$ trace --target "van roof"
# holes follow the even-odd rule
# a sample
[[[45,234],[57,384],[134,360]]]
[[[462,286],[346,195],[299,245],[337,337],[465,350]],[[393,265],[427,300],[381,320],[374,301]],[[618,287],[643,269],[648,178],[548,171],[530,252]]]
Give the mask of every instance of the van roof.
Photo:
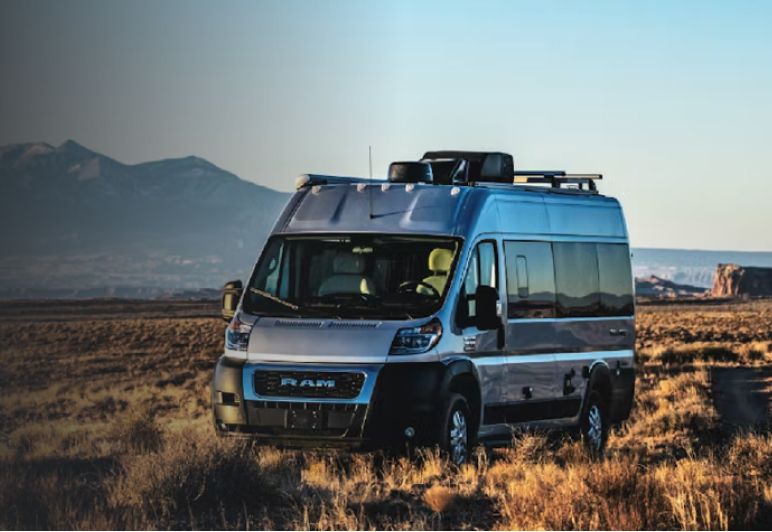
[[[483,232],[499,232],[516,234],[586,236],[609,238],[626,238],[627,234],[620,206],[616,199],[597,194],[573,193],[569,190],[522,185],[455,186],[424,184],[400,184],[345,178],[325,180],[325,184],[300,187],[288,204],[274,228],[274,233],[399,233],[459,236],[467,238]]]

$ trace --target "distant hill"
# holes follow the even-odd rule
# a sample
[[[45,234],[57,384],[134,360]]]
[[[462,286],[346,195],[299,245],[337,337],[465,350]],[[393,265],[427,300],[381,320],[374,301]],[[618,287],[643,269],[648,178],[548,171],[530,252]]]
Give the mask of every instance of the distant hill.
[[[687,285],[708,289],[713,286],[717,265],[721,263],[732,263],[758,267],[772,267],[772,252],[705,251],[699,250],[633,248],[633,255],[634,275],[641,278],[652,276],[672,281],[678,284]]]
[[[636,278],[635,281],[636,296],[641,297],[661,297],[708,296],[710,291],[700,287],[678,284],[668,280],[659,278],[655,276],[651,276],[647,278]]]
[[[41,142],[0,146],[0,290],[60,288],[77,289],[118,286],[187,289],[219,286],[232,275],[243,275],[251,268],[262,244],[289,195],[245,181],[201,158],[190,157],[127,165],[68,140],[57,148]]]

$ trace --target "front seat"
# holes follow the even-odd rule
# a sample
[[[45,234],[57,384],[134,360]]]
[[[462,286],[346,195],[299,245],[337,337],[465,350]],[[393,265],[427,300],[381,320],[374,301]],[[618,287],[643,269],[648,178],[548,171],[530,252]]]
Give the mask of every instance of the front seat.
[[[452,262],[453,255],[451,250],[442,248],[436,248],[429,254],[428,268],[432,271],[432,275],[425,278],[423,282],[435,288],[440,295],[442,295],[448,279],[448,275]],[[424,294],[430,295],[433,293],[427,288],[419,285],[417,292]]]
[[[375,292],[375,286],[372,280],[363,274],[365,267],[365,261],[364,257],[350,253],[338,253],[333,260],[333,274],[323,281],[318,291],[318,296],[337,293],[358,294],[369,294],[373,295]]]

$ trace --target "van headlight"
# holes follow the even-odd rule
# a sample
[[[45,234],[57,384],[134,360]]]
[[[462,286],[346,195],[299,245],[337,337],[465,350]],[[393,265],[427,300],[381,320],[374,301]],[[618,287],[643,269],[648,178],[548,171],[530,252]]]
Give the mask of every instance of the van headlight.
[[[250,334],[252,329],[252,325],[239,321],[239,314],[237,313],[233,318],[226,329],[225,340],[225,346],[227,350],[238,351],[247,351],[247,348]]]
[[[391,355],[419,354],[428,351],[437,345],[442,335],[442,326],[439,319],[435,318],[426,324],[418,327],[406,328],[398,330],[392,343],[390,351]]]

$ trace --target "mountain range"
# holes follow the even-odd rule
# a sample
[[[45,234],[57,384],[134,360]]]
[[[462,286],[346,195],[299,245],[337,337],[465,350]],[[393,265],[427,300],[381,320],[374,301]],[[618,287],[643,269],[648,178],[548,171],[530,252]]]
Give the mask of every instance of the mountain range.
[[[84,147],[72,140],[55,147],[45,143],[27,143],[0,147],[0,297],[164,297],[168,295],[196,297],[233,279],[247,278],[264,241],[290,195],[246,181],[196,156],[128,165]],[[656,290],[664,281],[710,289],[718,262],[772,267],[772,253],[647,249],[633,249],[634,272],[644,290],[651,275],[658,277]]]
[[[251,268],[262,244],[289,195],[244,180],[196,156],[128,165],[93,151],[73,141],[67,141],[57,147],[44,143],[16,144],[0,148],[0,291],[27,289],[85,289],[108,286],[157,287],[165,289],[179,289],[221,286],[228,276],[242,275]]]

